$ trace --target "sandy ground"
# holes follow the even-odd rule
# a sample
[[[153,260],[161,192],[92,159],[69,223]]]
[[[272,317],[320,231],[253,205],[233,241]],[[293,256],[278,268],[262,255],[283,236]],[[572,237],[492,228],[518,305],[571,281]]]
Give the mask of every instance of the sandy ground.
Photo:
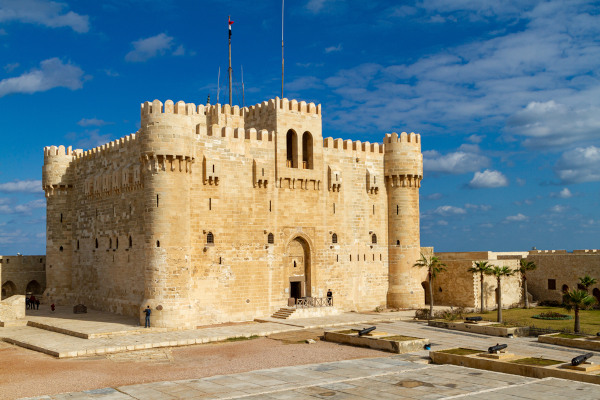
[[[71,359],[60,359],[0,342],[0,399],[11,399],[48,394],[53,394],[160,381],[191,379],[226,374],[245,372],[260,369],[371,357],[381,357],[390,354],[378,351],[340,345],[319,341],[318,337],[323,331],[309,330],[275,335],[271,338],[261,338],[242,341],[218,343],[172,348],[145,350],[105,356],[100,356]],[[317,338],[316,344],[298,343],[306,338]]]

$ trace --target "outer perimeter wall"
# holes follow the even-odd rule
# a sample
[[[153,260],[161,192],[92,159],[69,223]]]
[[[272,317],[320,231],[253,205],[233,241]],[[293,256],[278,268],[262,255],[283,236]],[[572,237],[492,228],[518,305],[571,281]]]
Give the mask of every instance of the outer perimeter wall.
[[[415,173],[408,178],[398,176],[399,190],[416,191],[416,219],[410,219],[410,238],[394,233],[398,243],[388,244],[388,201],[384,165],[384,145],[322,138],[320,106],[277,99],[246,109],[156,101],[142,104],[141,131],[88,152],[53,147],[45,148],[44,185],[48,199],[48,296],[63,302],[81,302],[97,308],[130,315],[140,315],[141,309],[151,305],[154,320],[164,326],[188,326],[246,320],[267,315],[288,304],[289,298],[322,298],[331,288],[335,306],[343,310],[364,310],[387,305],[390,244],[399,250],[399,257],[409,266],[416,261],[402,255],[403,244],[418,243],[418,189],[423,170],[419,134],[388,135],[385,139],[397,141],[407,160],[415,160]],[[412,306],[422,306],[424,271],[417,271],[405,280],[407,288],[420,299]],[[401,218],[401,213],[394,204],[394,214]]]
[[[1,298],[4,299],[13,295],[23,295],[28,294],[41,295],[46,287],[46,257],[42,255],[40,256],[30,256],[17,255],[13,256],[0,256],[0,281],[2,289],[2,294]],[[41,296],[38,297],[42,300]]]

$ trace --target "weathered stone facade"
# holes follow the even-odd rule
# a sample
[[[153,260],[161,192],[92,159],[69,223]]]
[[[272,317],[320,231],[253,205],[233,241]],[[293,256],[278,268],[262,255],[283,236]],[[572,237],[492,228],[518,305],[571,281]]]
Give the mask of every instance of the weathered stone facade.
[[[533,296],[536,301],[550,301],[561,302],[564,289],[573,290],[578,288],[579,278],[588,275],[600,281],[600,250],[573,250],[572,254],[564,250],[532,250],[526,256],[527,260],[532,261],[537,265],[536,269],[528,273],[528,290]],[[600,304],[600,282],[588,288],[588,292],[596,297]]]
[[[446,266],[446,270],[438,275],[434,281],[434,304],[459,307],[480,308],[481,288],[480,275],[467,271],[478,261],[488,261],[489,265],[506,266],[513,270],[519,268],[519,258],[521,253],[506,253],[486,251],[478,252],[436,252],[435,254]],[[501,278],[503,308],[516,307],[522,300],[521,278],[519,274]],[[494,309],[497,305],[496,298],[497,280],[495,276],[484,275],[484,305],[486,309]]]
[[[14,256],[0,256],[0,279],[2,291],[0,299],[4,299],[14,295],[23,295],[30,293],[35,295],[42,294],[46,286],[46,256],[37,255],[29,256],[16,255]]]
[[[277,98],[249,108],[150,101],[141,105],[141,129],[133,134],[88,151],[53,146],[44,148],[43,186],[47,197],[47,297],[58,303],[82,303],[95,308],[130,315],[140,315],[140,310],[150,305],[155,326],[185,326],[245,320],[267,315],[288,304],[289,297],[324,297],[328,289],[333,289],[335,305],[343,310],[362,310],[384,305],[395,307],[421,307],[424,303],[422,283],[427,273],[413,267],[420,253],[419,212],[419,189],[422,176],[422,160],[420,134],[386,134],[383,144],[322,137],[321,106]]]

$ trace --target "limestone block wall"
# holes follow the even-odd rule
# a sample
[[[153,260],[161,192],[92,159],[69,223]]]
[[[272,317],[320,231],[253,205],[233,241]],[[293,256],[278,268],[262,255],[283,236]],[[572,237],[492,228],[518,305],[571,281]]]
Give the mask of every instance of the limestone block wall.
[[[28,256],[17,255],[13,256],[0,256],[0,280],[2,288],[2,299],[15,295],[24,295],[28,293],[32,293],[36,295],[42,294],[46,286],[46,257],[42,255],[38,256]]]
[[[537,265],[537,269],[528,273],[528,290],[536,301],[551,301],[562,302],[562,298],[563,286],[569,290],[577,289],[579,278],[588,275],[600,280],[600,250],[575,250],[571,253],[568,253],[564,250],[535,250],[528,253],[526,259],[532,261]],[[595,296],[600,303],[600,284],[596,284],[589,288],[589,293]]]
[[[322,138],[320,106],[280,98],[247,108],[154,101],[141,104],[141,128],[137,133],[85,152],[47,148],[43,181],[48,200],[48,296],[63,302],[81,302],[95,308],[136,316],[149,304],[157,326],[188,326],[243,320],[269,315],[287,304],[290,297],[324,297],[328,289],[333,290],[335,306],[342,310],[365,310],[389,304],[390,265],[400,262],[411,268],[419,257],[418,196],[422,166],[419,135],[393,134],[394,144],[384,153],[385,145]],[[427,272],[407,269],[406,304],[423,305],[424,295],[421,283]],[[388,172],[396,178],[396,185],[386,185],[385,154],[396,163]],[[390,215],[388,189],[395,188],[394,209]],[[391,215],[400,221],[390,230]],[[392,247],[397,254],[391,264],[389,252]]]
[[[0,301],[0,323],[21,319],[25,317],[25,307],[26,309],[25,300],[26,295],[15,295]]]
[[[513,270],[518,269],[518,259],[504,259],[504,255],[500,255],[500,260],[496,252],[437,252],[436,254],[445,265],[447,270],[438,275],[434,282],[434,304],[450,306],[480,308],[480,293],[481,287],[479,274],[473,274],[467,271],[476,261],[488,261],[490,265],[506,266]],[[502,278],[502,299],[503,307],[515,307],[522,301],[521,277],[516,274],[512,276]],[[496,307],[497,303],[496,297],[497,281],[496,277],[484,275],[484,300],[486,309],[492,309]]]

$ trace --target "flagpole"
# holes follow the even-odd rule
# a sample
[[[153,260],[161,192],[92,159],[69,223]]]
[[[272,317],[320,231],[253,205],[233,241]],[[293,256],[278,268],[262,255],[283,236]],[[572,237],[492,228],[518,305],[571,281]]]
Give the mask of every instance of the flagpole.
[[[232,106],[232,76],[231,55],[231,35],[232,33],[231,28],[231,24],[230,15],[229,18],[228,26],[229,30],[229,67],[228,71],[229,77],[229,105]]]
[[[282,0],[282,39],[281,43],[282,51],[282,67],[281,86],[281,97],[283,100],[284,96],[284,0]]]
[[[243,70],[243,66],[241,66],[241,73],[242,91],[242,108],[246,107],[245,106],[245,100],[244,87]]]
[[[218,72],[218,76],[217,93],[217,104],[219,104],[219,100],[220,86],[220,67],[219,65]]]

